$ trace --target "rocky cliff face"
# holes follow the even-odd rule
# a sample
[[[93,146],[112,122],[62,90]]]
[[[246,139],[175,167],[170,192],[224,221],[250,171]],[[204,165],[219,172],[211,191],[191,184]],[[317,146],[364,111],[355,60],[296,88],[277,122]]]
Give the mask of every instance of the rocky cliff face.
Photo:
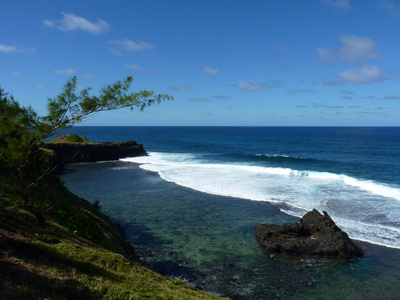
[[[121,158],[128,157],[143,156],[147,154],[142,145],[138,144],[134,141],[128,141],[124,142],[111,142],[87,144],[71,143],[54,143],[48,142],[43,144],[42,147],[53,151],[54,153],[51,165],[63,167],[65,163],[85,162],[89,162],[113,160],[117,160]]]
[[[347,259],[363,255],[362,250],[351,241],[347,234],[338,227],[325,211],[323,216],[315,209],[306,214],[301,218],[300,223],[288,223],[281,225],[277,225],[265,224],[261,225],[256,228],[256,238],[260,244],[267,253],[282,253],[299,256],[306,257],[342,258]]]

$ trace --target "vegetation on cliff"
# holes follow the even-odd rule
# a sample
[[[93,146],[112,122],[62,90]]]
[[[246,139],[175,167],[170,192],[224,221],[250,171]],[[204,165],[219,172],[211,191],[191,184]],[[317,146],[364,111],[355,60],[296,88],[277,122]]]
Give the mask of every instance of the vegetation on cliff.
[[[35,202],[33,195],[37,187],[47,185],[46,180],[52,173],[54,167],[49,163],[50,155],[49,151],[44,151],[41,147],[42,141],[96,113],[124,108],[137,109],[142,110],[148,106],[166,100],[174,100],[171,96],[164,94],[156,94],[152,91],[144,90],[137,92],[129,92],[133,77],[127,77],[124,81],[119,81],[102,89],[98,95],[90,95],[90,88],[78,90],[77,79],[74,77],[65,84],[61,93],[53,98],[49,98],[47,103],[48,115],[39,117],[32,108],[21,107],[17,101],[0,87],[0,173],[14,181],[18,186],[18,194],[23,200],[24,208],[30,210],[37,218],[39,222],[44,223],[44,213],[40,204]]]
[[[12,185],[2,184],[2,191],[0,207],[0,299],[167,299],[214,299],[217,298],[182,282],[153,272],[142,266],[137,260],[132,248],[124,239],[122,229],[100,213],[97,207],[69,192],[55,177],[50,190],[43,190],[34,197],[46,197],[55,206],[46,215],[46,226],[40,226],[35,217],[21,206],[22,199],[14,193]]]
[[[31,108],[21,107],[17,101],[0,88],[0,299],[190,299],[210,299],[214,297],[180,281],[165,277],[148,270],[138,262],[132,247],[125,241],[122,229],[101,213],[98,204],[93,205],[69,192],[54,174],[49,164],[50,152],[40,148],[41,141],[62,129],[69,127],[92,113],[126,107],[142,109],[154,102],[172,99],[167,95],[156,95],[152,92],[126,93],[132,79],[128,77],[125,81],[116,83],[102,90],[99,96],[90,96],[87,89],[76,94],[76,77],[68,82],[59,96],[49,100],[49,115],[40,118]]]

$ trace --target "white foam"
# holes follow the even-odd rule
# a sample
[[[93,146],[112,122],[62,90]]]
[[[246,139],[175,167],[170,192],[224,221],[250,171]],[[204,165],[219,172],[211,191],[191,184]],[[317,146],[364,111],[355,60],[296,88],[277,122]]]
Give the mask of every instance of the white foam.
[[[396,224],[400,218],[400,189],[372,181],[358,179],[344,175],[325,172],[321,172],[294,170],[287,168],[274,168],[236,163],[205,163],[200,158],[190,154],[151,153],[147,156],[123,159],[122,161],[139,163],[141,168],[158,173],[164,180],[203,192],[223,196],[229,196],[252,200],[273,202],[284,211],[293,215],[300,216],[301,212],[310,210],[314,208],[328,211],[337,223],[353,238],[391,247],[400,248],[400,226],[384,224]]]
[[[358,180],[354,178],[346,176],[343,176],[343,179],[346,184],[349,185],[360,188],[360,189],[368,191],[372,193],[380,196],[393,198],[400,201],[400,189],[396,189],[384,184],[380,183],[376,183],[372,181],[368,180]]]

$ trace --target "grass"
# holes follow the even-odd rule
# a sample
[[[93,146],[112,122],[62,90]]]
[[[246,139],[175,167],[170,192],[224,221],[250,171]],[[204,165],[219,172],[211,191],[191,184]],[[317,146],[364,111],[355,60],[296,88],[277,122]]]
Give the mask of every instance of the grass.
[[[60,183],[55,182],[42,194],[53,207],[47,214],[47,226],[40,227],[36,219],[31,213],[17,205],[18,199],[9,187],[0,191],[0,299],[214,299],[218,298],[183,282],[160,275],[146,268],[139,263],[131,247],[124,239],[121,228],[111,222],[90,203],[72,194]]]
[[[48,142],[53,143],[63,143],[61,144],[69,143],[76,144],[74,143],[83,144],[95,144],[87,139],[86,137],[80,136],[76,134],[61,134],[54,138],[54,139]]]
[[[70,142],[74,142],[79,143],[84,142],[84,139],[80,136],[79,136],[76,134],[72,134],[68,136],[67,139]]]

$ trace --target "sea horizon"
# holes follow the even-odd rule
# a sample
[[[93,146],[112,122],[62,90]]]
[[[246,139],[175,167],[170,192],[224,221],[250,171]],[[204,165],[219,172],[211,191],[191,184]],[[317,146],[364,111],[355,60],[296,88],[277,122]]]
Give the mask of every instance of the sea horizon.
[[[396,126],[384,125],[370,126],[356,125],[352,126],[344,125],[343,126],[339,125],[330,125],[332,126],[324,125],[301,125],[296,126],[292,125],[252,125],[83,125],[79,124],[74,126],[71,128],[82,127],[248,127],[253,128],[251,127],[258,128],[258,127],[265,128],[292,128],[290,127],[297,128],[311,128],[315,127],[320,128],[399,128],[400,125]]]

